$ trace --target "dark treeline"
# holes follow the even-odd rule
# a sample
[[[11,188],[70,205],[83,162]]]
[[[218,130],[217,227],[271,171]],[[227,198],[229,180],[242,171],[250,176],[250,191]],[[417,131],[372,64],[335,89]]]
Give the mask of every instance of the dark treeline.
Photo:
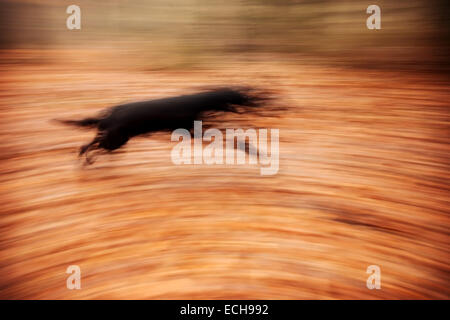
[[[123,1],[119,0],[77,1],[82,11],[82,31],[69,33],[66,27],[66,8],[70,3],[54,0],[44,2],[36,0],[3,0],[1,4],[1,20],[0,47],[5,48],[33,48],[44,49],[64,47],[84,48],[113,47],[137,50],[150,58],[159,57],[163,59],[177,58],[189,63],[198,63],[205,57],[212,58],[235,54],[253,56],[260,54],[285,54],[291,56],[309,56],[328,63],[340,62],[367,67],[400,67],[405,66],[439,68],[445,68],[447,62],[449,37],[448,12],[449,7],[446,1],[435,0],[397,1],[376,1],[382,12],[382,30],[367,30],[365,22],[368,16],[366,9],[369,3],[361,0],[329,1],[285,0],[212,1],[204,0],[143,0]]]

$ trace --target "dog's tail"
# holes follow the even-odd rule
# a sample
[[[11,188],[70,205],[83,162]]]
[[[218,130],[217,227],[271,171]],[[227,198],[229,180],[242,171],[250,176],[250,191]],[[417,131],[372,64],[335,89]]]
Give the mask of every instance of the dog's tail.
[[[83,127],[97,127],[101,119],[99,118],[84,118],[86,119],[76,120],[67,120],[55,119],[57,122],[69,125],[71,125]]]

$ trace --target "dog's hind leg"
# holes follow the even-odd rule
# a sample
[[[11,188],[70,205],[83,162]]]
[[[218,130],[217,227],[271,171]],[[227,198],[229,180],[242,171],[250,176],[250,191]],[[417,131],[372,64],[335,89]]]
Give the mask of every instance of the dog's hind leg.
[[[96,137],[89,143],[81,147],[79,152],[79,156],[86,155],[86,164],[92,164],[94,161],[94,157],[89,155],[90,150],[102,151],[104,152],[105,150],[109,152],[119,148],[123,145],[129,140],[128,136],[124,134],[118,129],[112,129],[114,130],[103,131],[98,133]],[[99,149],[105,149],[103,150],[97,150]]]
[[[96,156],[101,155],[99,154],[103,154],[107,151],[103,150],[101,150],[97,149],[92,151],[93,153],[94,154],[90,153],[90,151],[89,149],[86,153],[85,160],[85,165],[89,165],[94,163],[95,161]]]
[[[108,134],[104,132],[102,132],[97,134],[97,135],[90,143],[85,145],[80,148],[80,151],[79,156],[85,154],[85,165],[89,165],[94,163],[95,161],[95,157],[100,154],[105,153],[105,151],[110,151],[105,148],[104,144],[108,136]],[[93,155],[91,151],[95,153]],[[104,150],[100,150],[102,149],[106,149]]]
[[[108,130],[105,134],[101,139],[99,142],[98,148],[102,148],[106,150],[111,151],[115,150],[126,144],[129,139],[128,135],[119,129],[111,129],[113,130]]]
[[[81,156],[86,153],[91,149],[94,148],[96,144],[99,144],[102,139],[102,137],[103,135],[99,133],[91,142],[81,147],[79,152],[79,156]]]

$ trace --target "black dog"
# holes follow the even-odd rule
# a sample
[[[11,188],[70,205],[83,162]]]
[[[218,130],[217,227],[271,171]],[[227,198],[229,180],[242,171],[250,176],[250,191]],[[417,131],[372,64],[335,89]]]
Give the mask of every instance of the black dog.
[[[115,150],[126,144],[128,140],[137,135],[180,128],[192,130],[194,120],[201,120],[206,117],[205,112],[214,111],[237,112],[236,106],[256,107],[263,98],[248,94],[250,90],[227,89],[223,89],[188,95],[119,105],[111,108],[100,116],[96,118],[88,118],[81,120],[59,120],[63,123],[86,127],[96,127],[98,131],[97,136],[89,143],[80,148],[79,155],[86,154],[86,163],[92,163],[88,155],[88,151],[102,149],[109,151]]]

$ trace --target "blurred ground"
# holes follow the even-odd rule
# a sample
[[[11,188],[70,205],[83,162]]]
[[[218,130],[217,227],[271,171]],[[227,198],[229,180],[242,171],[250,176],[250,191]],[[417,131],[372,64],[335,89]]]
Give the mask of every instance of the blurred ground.
[[[3,51],[0,90],[1,189],[0,226],[0,297],[5,298],[45,299],[114,298],[189,299],[390,299],[449,298],[449,142],[448,81],[441,74],[343,68],[295,63],[275,56],[266,56],[260,61],[232,60],[206,67],[151,70],[115,67],[107,58],[103,64],[89,65],[89,61],[101,61],[102,52],[53,50],[44,52],[29,50]],[[174,166],[170,158],[171,143],[169,134],[132,139],[121,152],[102,157],[92,166],[83,169],[76,157],[78,147],[92,138],[95,133],[51,123],[52,118],[75,118],[94,114],[99,110],[121,102],[160,97],[195,91],[202,86],[230,84],[252,84],[272,89],[279,97],[271,103],[288,108],[277,116],[226,115],[222,127],[267,127],[280,129],[280,170],[276,176],[260,176],[258,166]],[[79,264],[82,272],[82,290],[66,290],[66,267]],[[368,265],[380,265],[382,290],[367,290]],[[51,63],[29,59],[46,56]],[[14,63],[25,57],[27,62]]]

